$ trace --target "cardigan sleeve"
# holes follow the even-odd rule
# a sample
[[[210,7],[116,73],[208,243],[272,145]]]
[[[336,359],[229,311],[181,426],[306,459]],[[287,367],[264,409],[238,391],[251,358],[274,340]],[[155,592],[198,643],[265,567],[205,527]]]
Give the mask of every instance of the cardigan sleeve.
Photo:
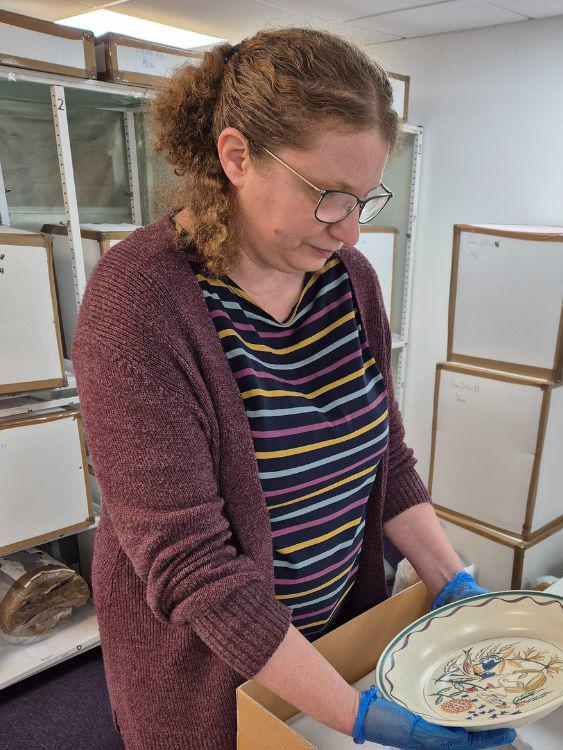
[[[252,559],[234,549],[229,521],[224,515],[203,415],[190,393],[189,381],[168,370],[165,381],[150,363],[143,367],[140,356],[133,361],[86,328],[78,326],[74,340],[73,359],[85,432],[105,508],[120,545],[145,585],[147,604],[158,619],[173,626],[191,626],[208,647],[238,673],[250,679],[260,670],[283,640],[291,621],[291,611],[268,592]]]

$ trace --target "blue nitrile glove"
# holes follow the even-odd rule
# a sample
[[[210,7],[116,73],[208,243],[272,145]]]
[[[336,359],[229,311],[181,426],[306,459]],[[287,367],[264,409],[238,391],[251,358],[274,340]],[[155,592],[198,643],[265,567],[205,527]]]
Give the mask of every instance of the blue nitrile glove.
[[[502,746],[514,741],[516,734],[513,729],[488,730],[479,732],[467,732],[464,728],[442,726],[429,723],[420,717],[384,698],[376,687],[372,684],[371,689],[361,692],[360,705],[353,729],[353,739],[356,744],[362,744],[366,740],[402,750],[476,750]]]
[[[458,571],[450,581],[441,590],[432,603],[431,607],[431,611],[437,608],[450,603],[480,594],[489,593],[489,590],[479,586],[471,575],[464,571]]]

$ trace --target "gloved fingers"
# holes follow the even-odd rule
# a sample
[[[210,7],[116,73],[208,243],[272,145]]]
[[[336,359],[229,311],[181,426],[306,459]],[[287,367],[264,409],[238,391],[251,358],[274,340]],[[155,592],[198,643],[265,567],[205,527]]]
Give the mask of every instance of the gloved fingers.
[[[494,748],[512,744],[517,737],[516,732],[512,729],[497,729],[479,732],[469,732],[470,742],[468,746],[472,750],[479,750],[483,748]]]

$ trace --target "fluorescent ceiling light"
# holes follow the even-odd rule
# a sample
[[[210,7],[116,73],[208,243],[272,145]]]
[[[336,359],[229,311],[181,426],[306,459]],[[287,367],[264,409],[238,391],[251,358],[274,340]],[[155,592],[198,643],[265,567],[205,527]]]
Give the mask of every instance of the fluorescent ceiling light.
[[[105,10],[96,10],[56,21],[60,24],[93,31],[96,37],[106,32],[112,32],[159,43],[187,49],[219,43],[225,40],[213,37],[119,13]]]

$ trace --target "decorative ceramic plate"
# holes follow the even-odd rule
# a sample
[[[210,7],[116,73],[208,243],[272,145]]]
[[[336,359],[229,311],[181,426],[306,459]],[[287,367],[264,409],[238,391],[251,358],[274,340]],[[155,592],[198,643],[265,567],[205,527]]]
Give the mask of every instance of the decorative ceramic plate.
[[[469,730],[524,726],[538,720],[563,704],[563,598],[546,592],[519,590],[483,594],[444,606],[423,616],[399,633],[382,654],[376,668],[376,682],[384,696],[433,723],[463,727]]]

